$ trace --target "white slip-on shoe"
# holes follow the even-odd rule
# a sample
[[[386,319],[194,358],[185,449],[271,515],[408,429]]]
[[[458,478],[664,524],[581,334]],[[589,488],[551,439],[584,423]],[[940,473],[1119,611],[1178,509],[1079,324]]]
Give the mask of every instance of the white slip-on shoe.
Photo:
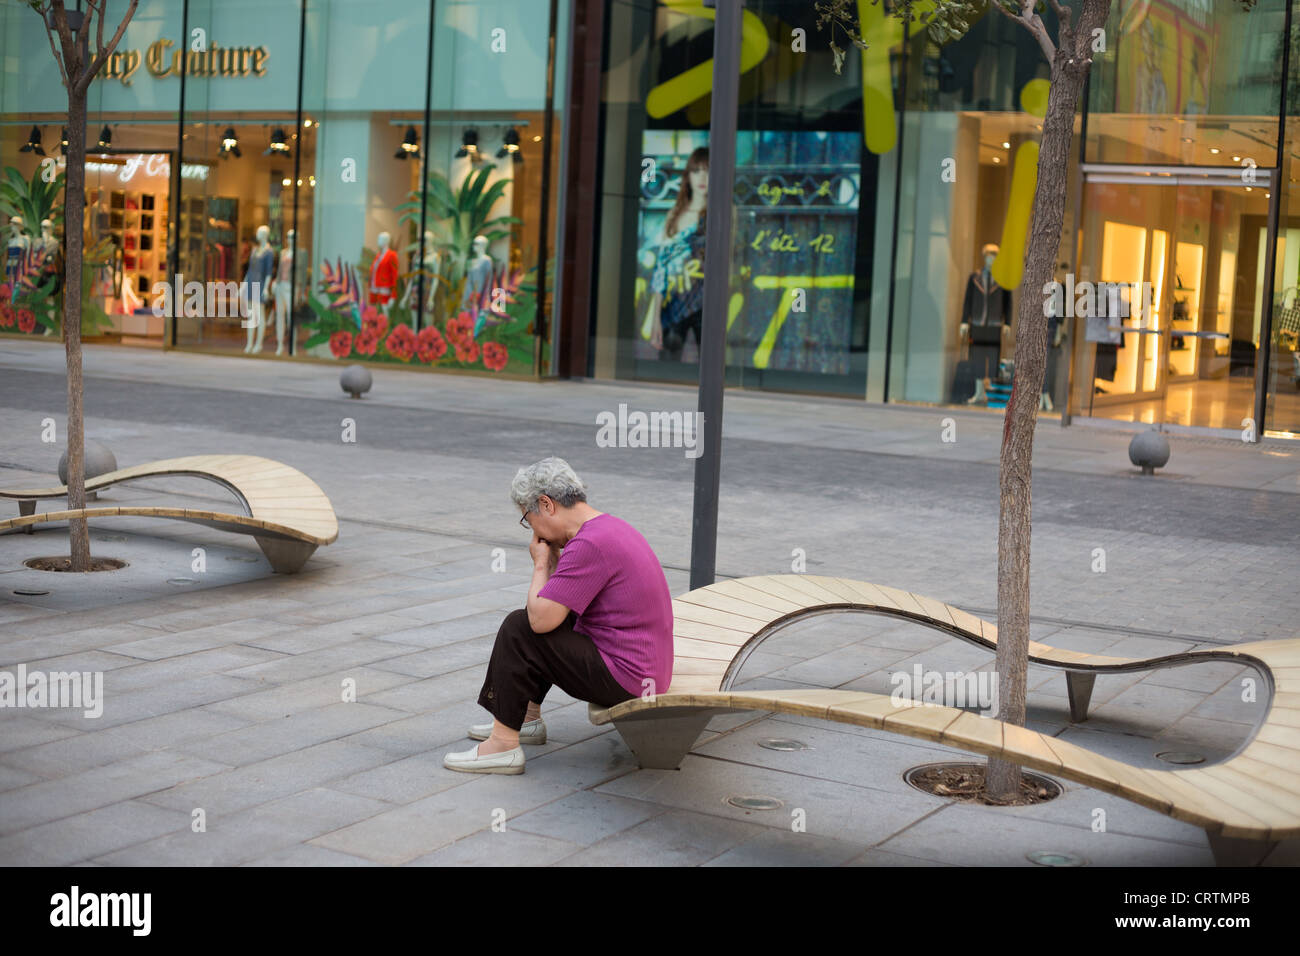
[[[530,721],[525,721],[520,730],[519,739],[521,745],[541,745],[547,743],[547,734],[546,727],[542,718]],[[493,726],[493,721],[484,724],[472,725],[468,732],[468,738],[478,740],[485,740],[490,737]]]
[[[515,775],[524,773],[525,761],[522,746],[501,753],[479,756],[477,745],[468,751],[449,753],[444,756],[444,767],[452,770],[475,773],[491,773]]]

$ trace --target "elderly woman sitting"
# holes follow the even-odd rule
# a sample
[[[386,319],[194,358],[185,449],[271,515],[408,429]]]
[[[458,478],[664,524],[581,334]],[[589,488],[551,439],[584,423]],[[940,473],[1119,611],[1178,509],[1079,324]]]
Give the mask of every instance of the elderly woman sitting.
[[[492,713],[494,722],[470,727],[469,737],[484,741],[468,751],[446,754],[443,766],[465,772],[516,774],[524,772],[523,743],[545,744],[546,732],[539,706],[553,684],[574,698],[607,707],[638,696],[666,692],[672,677],[673,625],[671,597],[661,565],[645,538],[627,522],[588,506],[585,486],[566,462],[552,456],[519,471],[512,482],[511,497],[523,514],[520,523],[533,533],[529,549],[535,565],[526,608],[510,613],[499,629],[478,703]]]

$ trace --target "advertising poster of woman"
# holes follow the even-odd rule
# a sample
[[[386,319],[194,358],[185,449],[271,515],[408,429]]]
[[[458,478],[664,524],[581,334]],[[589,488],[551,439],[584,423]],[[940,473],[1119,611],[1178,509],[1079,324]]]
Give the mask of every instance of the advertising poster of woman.
[[[652,268],[647,312],[642,328],[644,336],[662,360],[682,361],[688,338],[693,340],[691,361],[698,361],[703,300],[703,268],[708,180],[708,148],[700,145],[691,152],[677,186],[676,198],[654,236],[653,245],[645,250],[643,261]]]

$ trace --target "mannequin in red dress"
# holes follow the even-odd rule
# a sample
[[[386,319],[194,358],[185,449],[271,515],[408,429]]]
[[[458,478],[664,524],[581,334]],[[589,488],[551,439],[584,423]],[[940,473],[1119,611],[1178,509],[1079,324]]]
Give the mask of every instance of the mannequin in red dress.
[[[376,307],[386,315],[394,299],[399,270],[398,256],[390,247],[390,234],[382,231],[376,239],[379,251],[372,264],[369,291],[369,304]]]

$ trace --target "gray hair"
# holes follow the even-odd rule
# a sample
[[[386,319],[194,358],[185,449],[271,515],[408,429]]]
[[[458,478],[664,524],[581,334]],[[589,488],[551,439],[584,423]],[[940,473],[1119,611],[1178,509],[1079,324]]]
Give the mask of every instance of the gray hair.
[[[513,480],[511,487],[511,497],[515,504],[527,512],[539,511],[538,502],[540,496],[545,495],[562,507],[568,507],[587,500],[587,488],[566,461],[557,457],[549,457],[519,470]]]

